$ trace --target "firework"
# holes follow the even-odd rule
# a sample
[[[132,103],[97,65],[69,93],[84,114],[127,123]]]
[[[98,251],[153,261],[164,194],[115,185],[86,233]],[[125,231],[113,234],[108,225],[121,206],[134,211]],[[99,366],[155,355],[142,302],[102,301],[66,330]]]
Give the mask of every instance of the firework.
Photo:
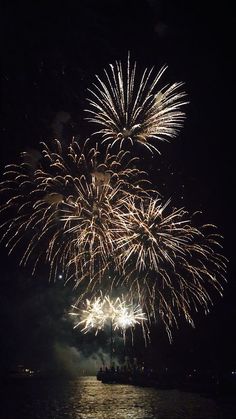
[[[226,258],[219,253],[221,238],[213,225],[196,226],[191,215],[183,208],[171,208],[170,201],[163,203],[158,192],[152,190],[144,172],[138,168],[140,162],[121,147],[131,144],[141,143],[151,151],[157,149],[153,144],[175,137],[183,122],[184,116],[183,109],[185,93],[181,91],[182,82],[158,88],[159,82],[166,68],[164,66],[156,76],[153,69],[144,71],[139,80],[136,74],[136,63],[132,68],[129,57],[126,69],[118,62],[105,73],[105,80],[97,76],[97,83],[90,91],[91,95],[88,121],[99,124],[100,128],[96,133],[99,145],[87,140],[81,145],[74,139],[67,148],[56,141],[50,146],[43,144],[41,152],[24,153],[21,164],[7,166],[0,188],[0,192],[5,195],[5,204],[1,207],[2,217],[6,220],[1,224],[2,238],[10,252],[23,249],[21,264],[33,263],[33,274],[41,264],[48,263],[50,267],[50,278],[55,278],[62,273],[65,281],[73,280],[75,288],[80,286],[78,304],[89,296],[83,309],[78,309],[80,318],[75,327],[80,326],[85,333],[91,329],[100,330],[104,328],[107,321],[111,321],[114,329],[122,330],[124,336],[127,329],[133,329],[136,324],[141,324],[145,333],[147,324],[161,319],[164,323],[170,339],[173,326],[178,324],[178,317],[183,317],[193,326],[193,313],[201,308],[207,313],[212,303],[211,294],[212,288],[222,296],[222,285],[225,280]],[[121,295],[121,290],[126,289],[125,296],[115,299],[103,295],[111,295],[114,289]],[[116,155],[110,151],[116,143],[120,145],[120,150]],[[109,142],[105,147],[102,142]]]
[[[121,62],[116,62],[115,65],[110,65],[109,71],[104,70],[105,75],[104,80],[96,75],[97,84],[93,83],[93,89],[89,89],[91,96],[88,100],[91,108],[86,110],[90,115],[87,119],[91,122],[101,127],[95,134],[101,135],[104,141],[108,141],[113,144],[118,142],[122,148],[128,141],[132,144],[136,142],[143,144],[150,150],[159,150],[152,144],[151,140],[164,141],[176,136],[184,120],[184,114],[182,110],[182,106],[187,103],[184,99],[186,94],[179,90],[184,83],[175,83],[158,89],[159,82],[167,67],[163,67],[155,76],[153,68],[149,70],[146,68],[139,80],[136,74],[136,63],[131,67],[129,55],[125,71],[123,68]]]
[[[227,259],[219,253],[221,236],[216,231],[216,227],[212,225],[204,225],[198,228],[194,226],[192,218],[185,209],[170,208],[170,200],[163,205],[159,199],[140,199],[132,198],[127,206],[127,211],[123,211],[121,226],[125,228],[125,232],[117,242],[119,250],[119,263],[125,275],[117,277],[116,286],[127,286],[131,295],[135,296],[149,315],[149,319],[161,318],[164,323],[171,339],[171,328],[177,324],[177,319],[181,315],[193,326],[192,313],[202,307],[207,314],[212,301],[209,292],[212,287],[222,296],[222,285],[225,280],[226,265]]]
[[[77,321],[74,327],[75,328],[82,326],[82,331],[85,333],[94,328],[96,329],[96,334],[97,334],[99,330],[103,329],[107,318],[107,314],[104,313],[104,303],[101,298],[102,297],[97,297],[99,298],[96,298],[92,301],[86,299],[86,303],[85,308],[81,310],[80,314],[82,319],[82,320]],[[79,312],[78,307],[73,305],[72,308],[76,311],[74,311],[68,314],[78,317],[79,316]]]
[[[117,217],[122,208],[126,196],[145,193],[142,172],[135,167],[136,159],[130,159],[127,152],[121,151],[117,156],[111,155],[109,146],[103,155],[87,141],[81,148],[75,140],[67,148],[63,148],[57,140],[52,148],[43,143],[42,157],[35,168],[25,162],[25,158],[19,166],[15,165],[7,166],[5,174],[5,179],[1,186],[1,193],[5,192],[8,196],[6,203],[1,209],[9,214],[14,211],[13,217],[8,219],[2,226],[4,233],[2,237],[5,241],[10,253],[20,244],[26,246],[20,263],[25,264],[34,259],[33,273],[41,262],[49,262],[51,269],[51,277],[55,278],[59,272],[63,272],[66,279],[73,278],[77,285],[86,278],[87,283],[91,284],[92,278],[97,277],[97,273],[106,270],[110,260],[114,261],[114,248],[117,234],[115,226]]]
[[[113,299],[108,296],[104,296],[102,295],[91,300],[87,299],[86,301],[85,308],[80,308],[76,305],[71,307],[75,310],[69,314],[80,318],[79,321],[75,323],[74,328],[81,327],[83,332],[87,333],[95,328],[95,334],[104,329],[107,324],[111,324],[114,330],[121,330],[124,337],[127,329],[129,328],[133,328],[137,325],[144,324],[147,318],[140,305],[132,302],[127,302],[124,296]]]

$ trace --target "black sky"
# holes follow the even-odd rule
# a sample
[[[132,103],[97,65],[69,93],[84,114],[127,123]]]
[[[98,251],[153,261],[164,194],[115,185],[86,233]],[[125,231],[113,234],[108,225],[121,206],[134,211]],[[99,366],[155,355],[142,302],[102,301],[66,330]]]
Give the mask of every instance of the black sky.
[[[128,50],[142,68],[154,65],[158,69],[164,64],[168,65],[166,82],[184,81],[190,104],[186,107],[187,119],[178,139],[162,148],[162,155],[155,163],[147,161],[151,166],[151,177],[167,198],[171,196],[192,211],[200,209],[204,211],[205,221],[215,223],[224,237],[224,253],[230,260],[224,298],[215,297],[215,305],[208,317],[196,316],[196,330],[184,325],[174,335],[174,344],[170,346],[162,331],[154,330],[152,347],[149,351],[150,357],[158,348],[159,358],[165,362],[206,364],[211,360],[217,366],[235,366],[236,341],[235,322],[236,318],[235,297],[235,230],[234,225],[235,203],[234,102],[235,70],[234,61],[235,15],[229,3],[143,0],[86,0],[51,5],[41,2],[11,4],[6,1],[2,8],[1,35],[1,84],[2,88],[1,113],[1,172],[5,165],[16,161],[20,152],[31,147],[37,148],[40,141],[50,139],[53,134],[51,125],[58,112],[64,111],[71,115],[71,123],[66,126],[65,135],[69,138],[74,135],[86,136],[87,128],[83,113],[86,103],[86,90],[94,80],[94,75],[102,72],[103,68],[116,59],[126,60]],[[10,363],[30,358],[31,349],[38,345],[37,337],[45,339],[41,349],[35,352],[34,363],[56,339],[65,344],[81,345],[62,324],[61,315],[64,309],[61,296],[65,296],[66,305],[70,302],[70,293],[58,285],[28,280],[29,272],[18,267],[16,255],[7,256],[5,249],[1,245],[1,316],[2,338],[6,343],[1,347],[2,359],[7,356]],[[49,323],[43,316],[47,316],[53,325],[54,335],[50,336],[48,327],[40,329],[40,325]],[[54,290],[59,312],[52,305],[51,300]],[[28,306],[28,311],[21,312],[21,306]],[[20,344],[20,355],[14,348]],[[35,309],[36,300],[38,305],[38,318]],[[14,323],[14,316],[18,316],[18,321]],[[55,321],[60,318],[60,325]],[[90,342],[90,348],[95,344]]]

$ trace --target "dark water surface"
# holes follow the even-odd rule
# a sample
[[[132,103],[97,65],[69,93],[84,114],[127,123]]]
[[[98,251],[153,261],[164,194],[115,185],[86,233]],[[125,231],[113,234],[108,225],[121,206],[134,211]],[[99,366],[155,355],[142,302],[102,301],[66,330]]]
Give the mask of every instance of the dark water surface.
[[[74,419],[177,419],[236,419],[236,406],[232,399],[216,400],[200,396],[199,394],[183,392],[178,390],[160,390],[152,388],[145,388],[128,385],[110,384],[103,384],[94,377],[85,377],[70,381],[38,379],[20,379],[6,383],[1,392],[2,397],[0,419],[59,419],[63,418]]]

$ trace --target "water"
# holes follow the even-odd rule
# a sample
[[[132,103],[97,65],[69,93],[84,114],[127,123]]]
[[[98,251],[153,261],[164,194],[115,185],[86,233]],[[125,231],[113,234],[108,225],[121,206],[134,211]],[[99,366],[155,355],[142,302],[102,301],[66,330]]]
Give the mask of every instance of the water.
[[[2,399],[0,417],[2,419],[128,419],[236,419],[236,407],[232,400],[216,400],[204,397],[195,393],[188,393],[176,390],[160,390],[152,388],[145,388],[128,385],[110,384],[103,384],[94,377],[84,377],[76,380],[66,381],[59,380],[19,379],[5,385],[1,392]]]

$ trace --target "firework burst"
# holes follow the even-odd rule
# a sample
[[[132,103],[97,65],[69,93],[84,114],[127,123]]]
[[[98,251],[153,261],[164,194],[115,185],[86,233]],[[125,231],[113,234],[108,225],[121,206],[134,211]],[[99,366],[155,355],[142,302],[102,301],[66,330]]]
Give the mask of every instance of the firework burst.
[[[193,225],[192,218],[185,209],[170,208],[170,200],[163,205],[159,199],[138,199],[132,198],[127,206],[127,212],[123,211],[121,226],[125,228],[125,232],[117,242],[119,250],[119,263],[126,275],[117,277],[116,285],[127,286],[131,295],[134,295],[149,314],[149,319],[160,317],[164,322],[170,338],[173,325],[177,325],[177,319],[181,314],[190,324],[194,325],[192,313],[202,307],[207,314],[212,301],[209,292],[212,287],[222,296],[222,284],[225,280],[226,265],[227,259],[219,253],[221,237],[216,231],[216,227],[212,225],[204,225],[198,228]]]
[[[58,272],[63,271],[66,278],[75,280],[77,285],[87,277],[89,281],[101,271],[106,269],[114,253],[114,245],[116,241],[116,231],[113,227],[116,223],[116,219],[124,204],[125,197],[135,194],[140,195],[145,194],[143,184],[142,172],[135,167],[136,159],[129,159],[127,152],[122,151],[116,156],[109,154],[109,146],[105,151],[105,157],[99,152],[97,147],[91,147],[88,140],[81,148],[75,140],[65,150],[57,140],[52,150],[45,144],[43,145],[42,156],[36,168],[28,165],[25,160],[19,165],[11,165],[6,168],[5,179],[1,186],[1,192],[7,194],[8,198],[1,210],[10,213],[12,209],[15,215],[2,225],[5,231],[2,237],[11,253],[18,244],[22,242],[26,247],[21,262],[24,266],[30,260],[34,259],[33,273],[40,261],[50,262],[52,276],[56,277]]]
[[[91,108],[86,110],[90,115],[87,119],[101,127],[95,134],[100,134],[104,141],[108,141],[113,144],[118,142],[122,148],[128,141],[132,144],[136,142],[143,144],[150,150],[158,151],[156,147],[152,144],[151,140],[164,141],[176,136],[184,120],[184,114],[181,109],[186,102],[183,98],[187,95],[179,90],[184,83],[175,83],[158,89],[159,82],[163,74],[167,67],[163,67],[156,76],[153,69],[146,69],[139,80],[136,75],[136,63],[131,67],[129,55],[125,71],[123,68],[121,62],[116,62],[115,65],[110,65],[109,71],[104,70],[105,75],[104,80],[96,75],[97,83],[93,83],[93,89],[89,89],[91,96],[88,100]]]
[[[108,296],[101,295],[91,300],[87,299],[85,304],[83,304],[83,308],[81,308],[77,305],[72,306],[73,310],[70,314],[80,320],[75,322],[74,328],[80,327],[83,333],[87,333],[94,329],[96,334],[101,330],[103,330],[107,324],[111,324],[114,330],[121,330],[125,341],[126,329],[132,329],[137,325],[142,325],[143,331],[146,332],[146,328],[144,327],[144,323],[147,319],[146,315],[139,304],[135,304],[131,301],[127,302],[124,296],[113,299]]]

